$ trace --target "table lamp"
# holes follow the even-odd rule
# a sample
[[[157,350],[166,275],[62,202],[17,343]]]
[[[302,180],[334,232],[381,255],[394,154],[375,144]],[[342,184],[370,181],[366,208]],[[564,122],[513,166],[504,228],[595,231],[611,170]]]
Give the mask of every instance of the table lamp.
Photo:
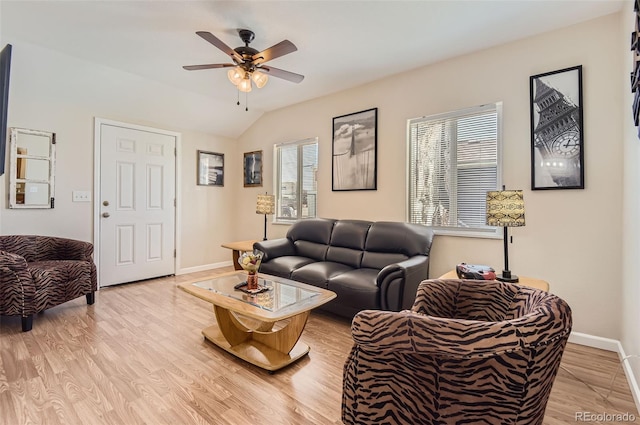
[[[264,239],[262,240],[267,240],[267,214],[275,214],[275,195],[269,195],[265,193],[265,195],[259,194],[257,198],[256,211],[257,214],[264,214]]]
[[[518,276],[512,274],[509,269],[508,256],[508,227],[519,227],[525,225],[525,215],[523,194],[522,190],[504,190],[504,185],[502,191],[491,191],[487,192],[486,205],[486,224],[490,226],[504,227],[504,234],[503,238],[504,244],[504,269],[501,276],[496,277],[497,280],[507,282],[519,282]]]

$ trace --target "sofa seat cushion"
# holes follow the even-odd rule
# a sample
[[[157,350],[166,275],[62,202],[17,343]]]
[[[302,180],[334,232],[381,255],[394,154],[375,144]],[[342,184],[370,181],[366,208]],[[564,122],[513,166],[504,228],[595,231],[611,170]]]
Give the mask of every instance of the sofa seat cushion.
[[[330,279],[328,283],[328,289],[336,293],[337,296],[335,302],[351,306],[358,306],[359,309],[380,309],[379,293],[379,289],[377,285],[377,277],[380,270],[368,268],[360,268],[343,273]]]
[[[27,262],[27,266],[32,276],[36,289],[36,303],[38,312],[66,301],[92,292],[91,281],[91,263],[86,261],[68,260],[53,260],[49,261]]]
[[[261,273],[287,278],[290,278],[292,271],[293,271],[301,267],[314,262],[315,260],[307,257],[295,256],[284,256],[275,258],[267,262],[262,263],[259,269]]]
[[[336,276],[346,272],[354,270],[353,268],[340,263],[324,261],[311,263],[294,270],[291,274],[291,279],[326,289],[328,281]]]

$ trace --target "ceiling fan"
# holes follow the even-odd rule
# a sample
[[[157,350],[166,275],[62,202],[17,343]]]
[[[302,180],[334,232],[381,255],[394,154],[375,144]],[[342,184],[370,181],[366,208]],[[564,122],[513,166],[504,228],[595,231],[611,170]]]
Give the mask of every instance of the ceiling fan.
[[[267,75],[287,80],[298,84],[304,79],[302,75],[263,64],[269,61],[293,52],[297,50],[296,46],[288,40],[284,40],[260,52],[248,45],[254,40],[255,35],[252,31],[245,29],[239,29],[238,33],[245,45],[234,49],[231,48],[218,38],[209,32],[199,30],[196,34],[215,46],[230,57],[233,63],[206,64],[182,66],[186,71],[222,68],[233,68],[228,71],[229,80],[243,92],[251,92],[252,82],[261,89],[266,83],[268,79]]]

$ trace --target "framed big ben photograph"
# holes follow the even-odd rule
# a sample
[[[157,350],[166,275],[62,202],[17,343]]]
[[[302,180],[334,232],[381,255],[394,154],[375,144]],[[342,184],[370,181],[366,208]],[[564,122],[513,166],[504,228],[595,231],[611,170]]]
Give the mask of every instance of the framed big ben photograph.
[[[560,189],[584,189],[584,144],[582,90],[582,65],[531,76],[530,81],[531,156],[531,190]]]

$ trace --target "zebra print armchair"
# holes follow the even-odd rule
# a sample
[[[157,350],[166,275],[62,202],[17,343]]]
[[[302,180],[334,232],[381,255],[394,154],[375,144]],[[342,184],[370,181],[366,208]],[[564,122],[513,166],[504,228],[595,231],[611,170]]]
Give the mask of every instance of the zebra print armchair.
[[[12,235],[8,236],[0,236],[0,315],[19,315],[22,319],[22,330],[26,332],[32,329],[34,314],[84,295],[90,305],[94,303],[97,286],[97,278],[96,267],[92,259],[93,245],[88,242],[55,237],[24,235]]]
[[[560,298],[544,291],[504,282],[449,279],[445,280],[428,280],[421,283],[412,309],[399,312],[365,310],[356,315],[352,323],[353,347],[344,367],[342,418],[345,424],[418,424],[443,425],[463,423],[502,424],[542,424],[548,399],[572,325],[570,307]]]

